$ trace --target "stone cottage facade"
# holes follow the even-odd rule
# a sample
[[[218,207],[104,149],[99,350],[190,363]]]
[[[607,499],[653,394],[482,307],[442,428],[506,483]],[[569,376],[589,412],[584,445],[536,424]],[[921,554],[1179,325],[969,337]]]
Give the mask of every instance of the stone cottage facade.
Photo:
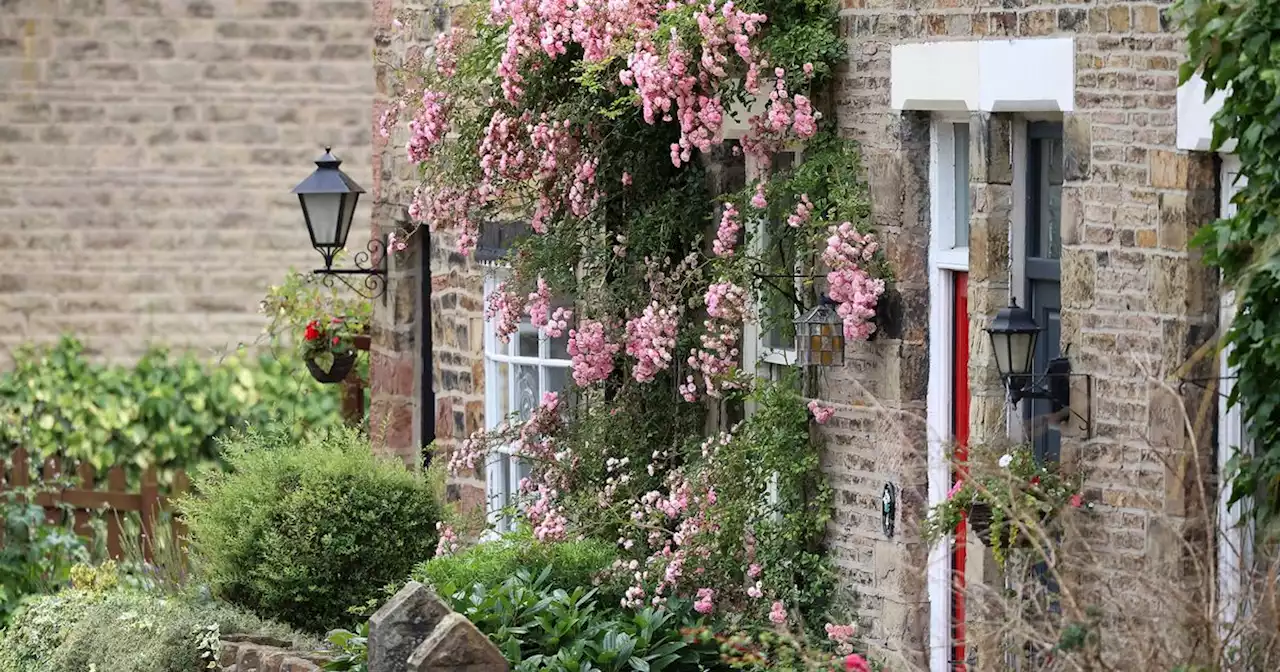
[[[1178,565],[1181,540],[1207,533],[1184,525],[1197,515],[1194,493],[1204,484],[1214,499],[1215,442],[1239,444],[1239,421],[1215,404],[1212,391],[1156,381],[1223,377],[1213,354],[1196,362],[1197,353],[1218,334],[1221,302],[1216,274],[1187,243],[1197,229],[1217,215],[1230,190],[1230,161],[1206,152],[1211,110],[1194,89],[1176,86],[1183,40],[1167,15],[1168,5],[1138,2],[1043,3],[843,2],[840,23],[850,54],[836,92],[837,123],[861,144],[876,225],[896,275],[879,338],[850,346],[845,367],[823,371],[819,395],[839,412],[825,428],[828,450],[824,466],[836,491],[836,516],[828,536],[845,582],[857,590],[868,642],[904,666],[941,672],[980,655],[981,642],[959,640],[953,574],[962,570],[969,582],[997,581],[978,541],[926,549],[913,525],[954,483],[947,446],[1009,435],[1026,437],[1047,457],[1075,461],[1091,471],[1087,495],[1098,504],[1093,533],[1103,585],[1123,586]],[[373,353],[375,391],[373,423],[385,427],[388,449],[410,460],[432,439],[445,449],[565,377],[559,348],[500,347],[486,332],[481,306],[486,283],[482,261],[457,256],[448,234],[418,241],[394,273],[390,307],[379,313]],[[1036,371],[1064,353],[1077,375],[1072,380],[1072,415],[1059,425],[1044,422],[1039,401],[1009,408],[984,328],[1011,299],[1031,308],[1044,331]],[[375,225],[386,231],[404,220],[413,185],[400,139],[374,139]],[[430,20],[405,36],[390,29],[394,10],[426,6],[402,0],[374,0],[379,53],[400,58],[444,24],[444,10],[433,4]],[[502,507],[519,469],[499,455],[484,477],[454,482],[450,492],[468,505]],[[887,483],[900,493],[898,534],[887,538],[880,521],[880,497]],[[1188,436],[1180,408],[1199,409],[1208,400],[1214,416]],[[380,65],[375,116],[386,103],[390,79]],[[422,403],[434,403],[434,434],[415,418]],[[421,312],[410,289],[425,285],[429,273],[429,312]],[[430,376],[413,375],[425,344],[432,348]],[[750,364],[776,367],[764,343]],[[1002,669],[1002,661],[986,658],[980,669]]]
[[[288,191],[314,168],[311,162],[330,143],[353,178],[367,186],[370,182],[372,69],[369,59],[373,9],[367,1],[295,0],[17,0],[0,3],[0,312],[0,368],[7,365],[10,349],[23,342],[50,340],[69,330],[106,358],[131,359],[151,343],[190,348],[205,354],[256,340],[264,323],[257,308],[268,284],[279,282],[289,266],[311,270],[319,258],[309,244],[297,199]]]

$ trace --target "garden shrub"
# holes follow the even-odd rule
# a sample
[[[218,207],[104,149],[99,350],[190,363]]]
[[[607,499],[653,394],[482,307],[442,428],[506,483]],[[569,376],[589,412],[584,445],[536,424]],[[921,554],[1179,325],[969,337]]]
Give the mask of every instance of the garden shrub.
[[[65,335],[57,344],[21,347],[15,354],[14,370],[0,376],[0,446],[23,446],[31,453],[33,469],[45,455],[57,454],[90,463],[99,471],[124,464],[134,476],[144,467],[158,465],[163,479],[176,469],[189,469],[217,459],[216,438],[235,426],[279,424],[297,437],[311,429],[332,427],[341,423],[339,391],[314,382],[296,359],[265,353],[256,357],[230,356],[216,362],[205,362],[189,353],[174,358],[165,348],[152,348],[132,366],[91,362],[79,340]]]
[[[205,469],[194,480],[196,495],[180,503],[189,527],[195,566],[215,594],[261,615],[316,633],[348,623],[348,608],[382,597],[384,586],[402,581],[417,562],[434,554],[442,506],[432,484],[400,463],[378,459],[371,452],[367,437],[354,429],[342,428],[296,440],[286,432],[238,431],[221,443],[228,470]]]
[[[94,591],[73,589],[32,599],[19,609],[6,630],[0,632],[0,672],[73,672],[123,670],[131,672],[187,672],[206,668],[218,636],[245,632],[268,636],[310,647],[315,645],[284,627],[267,622],[222,603],[158,597],[147,593],[123,590]]]
[[[498,585],[522,569],[536,575],[548,571],[547,585],[567,590],[600,584],[601,598],[606,601],[616,593],[616,598],[622,598],[622,590],[613,590],[609,581],[603,576],[618,556],[612,545],[591,539],[551,543],[535,541],[530,533],[508,535],[499,540],[473,546],[455,555],[438,557],[418,565],[412,573],[413,579],[442,591],[449,591],[449,587],[466,589],[478,583],[491,586]]]
[[[8,490],[0,494],[0,535],[3,539],[0,549],[0,626],[4,625],[15,608],[28,595],[55,591],[65,585],[75,564],[88,560],[88,550],[67,524],[52,524],[47,521],[44,508],[30,502],[40,493],[36,487]]]

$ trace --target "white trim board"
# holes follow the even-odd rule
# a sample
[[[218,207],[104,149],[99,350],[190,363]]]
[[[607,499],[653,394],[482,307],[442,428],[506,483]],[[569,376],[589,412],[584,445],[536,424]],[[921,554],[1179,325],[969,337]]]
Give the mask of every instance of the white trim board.
[[[1192,76],[1187,82],[1178,87],[1176,97],[1177,120],[1176,143],[1178,149],[1193,151],[1210,151],[1213,128],[1212,118],[1221,109],[1226,97],[1226,91],[1219,91],[1206,100],[1206,83],[1198,74]],[[1230,138],[1219,151],[1230,152],[1234,149],[1235,140]]]
[[[937,42],[894,45],[891,52],[891,109],[898,110],[1006,112],[1074,112],[1075,72],[1074,37],[1007,40],[980,40]]]
[[[968,247],[951,248],[955,230],[955,161],[953,125],[961,120],[954,115],[935,115],[930,132],[930,211],[931,231],[929,247],[929,363],[927,397],[927,439],[928,499],[930,506],[943,501],[951,485],[951,466],[946,453],[952,435],[951,421],[953,401],[952,369],[954,365],[951,338],[940,335],[952,334],[955,320],[953,274],[968,271]],[[929,550],[927,569],[927,590],[930,606],[929,644],[930,672],[950,671],[952,602],[951,544],[948,537]]]

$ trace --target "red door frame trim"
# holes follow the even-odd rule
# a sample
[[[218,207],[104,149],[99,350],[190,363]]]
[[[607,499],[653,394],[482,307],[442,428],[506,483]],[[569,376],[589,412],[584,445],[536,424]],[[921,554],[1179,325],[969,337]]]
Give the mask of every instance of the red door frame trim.
[[[969,440],[969,410],[970,400],[968,374],[969,352],[969,321],[967,295],[967,272],[954,272],[953,297],[954,316],[952,346],[953,378],[953,412],[952,423],[955,446],[955,480],[962,480],[967,474],[967,444]],[[952,599],[953,609],[953,640],[952,661],[955,670],[966,670],[965,594],[966,584],[965,570],[967,559],[967,520],[963,516],[955,531],[955,542],[952,564],[954,583]]]

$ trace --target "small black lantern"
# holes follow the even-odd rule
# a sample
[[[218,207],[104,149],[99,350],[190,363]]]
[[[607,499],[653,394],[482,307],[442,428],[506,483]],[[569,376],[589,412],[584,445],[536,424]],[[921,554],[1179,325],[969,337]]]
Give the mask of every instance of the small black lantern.
[[[796,335],[797,357],[800,364],[806,366],[834,366],[838,362],[843,366],[845,355],[845,340],[843,330],[843,321],[837,313],[835,302],[824,295],[817,305],[807,311],[794,321]]]
[[[1036,341],[1041,330],[1029,311],[1017,305],[1016,299],[1012,299],[1009,306],[1000,310],[990,325],[986,330],[991,340],[998,370],[1001,376],[1012,392],[1015,388],[1022,389],[1028,381],[1033,366]]]
[[[328,284],[334,276],[354,290],[369,298],[380,295],[385,291],[385,271],[382,267],[387,249],[385,243],[376,239],[370,241],[365,250],[353,256],[357,269],[333,269],[333,262],[338,251],[345,248],[359,198],[366,191],[340,169],[341,161],[331,153],[331,148],[326,146],[324,155],[316,160],[316,170],[292,190],[298,196],[313,247],[323,256],[324,267],[313,272],[325,277]],[[365,275],[364,287],[371,295],[345,280],[344,275]]]

